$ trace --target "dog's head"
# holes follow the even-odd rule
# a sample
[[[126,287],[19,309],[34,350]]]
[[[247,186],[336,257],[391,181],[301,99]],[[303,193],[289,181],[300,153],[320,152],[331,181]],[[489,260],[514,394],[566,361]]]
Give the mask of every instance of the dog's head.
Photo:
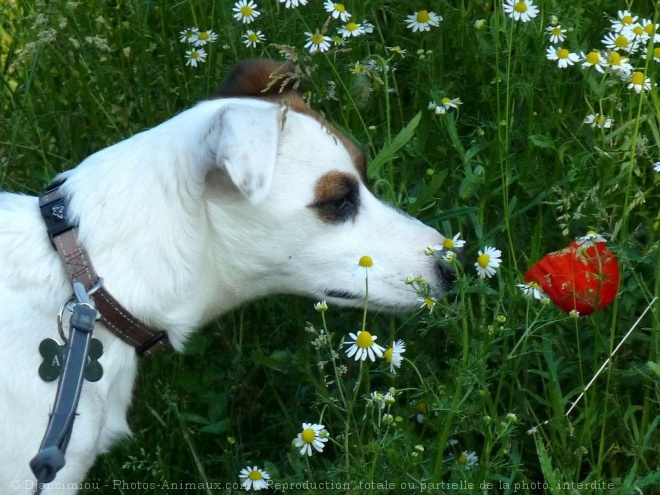
[[[249,60],[239,64],[220,91],[222,105],[216,127],[208,134],[207,143],[214,152],[213,160],[216,165],[207,176],[206,195],[218,266],[238,293],[246,299],[273,293],[295,293],[346,306],[362,306],[367,296],[370,307],[395,309],[419,307],[418,296],[405,281],[407,277],[422,277],[430,284],[434,297],[443,296],[453,280],[453,271],[425,252],[427,246],[442,244],[443,238],[437,231],[376,198],[366,185],[366,159],[362,150],[307,106],[286,78],[291,66],[263,60]],[[365,254],[373,260],[373,266],[367,269],[357,264]],[[368,272],[368,290],[365,278]]]

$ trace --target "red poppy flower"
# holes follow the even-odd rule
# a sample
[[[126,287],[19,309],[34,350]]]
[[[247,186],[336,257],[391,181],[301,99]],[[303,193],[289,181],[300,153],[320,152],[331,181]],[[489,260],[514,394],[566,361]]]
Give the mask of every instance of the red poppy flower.
[[[612,302],[617,293],[620,275],[617,259],[606,246],[605,242],[577,241],[570,244],[567,248],[548,254],[532,267],[525,275],[525,279],[528,283],[533,281],[539,284],[547,296],[563,311],[568,312],[575,310],[581,315],[588,315]]]

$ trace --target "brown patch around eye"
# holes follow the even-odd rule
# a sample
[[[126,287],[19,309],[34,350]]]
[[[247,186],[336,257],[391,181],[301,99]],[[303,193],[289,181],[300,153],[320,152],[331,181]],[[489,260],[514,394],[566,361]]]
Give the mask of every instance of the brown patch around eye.
[[[359,181],[353,176],[344,172],[334,171],[330,171],[319,178],[314,188],[315,196],[314,202],[308,206],[314,209],[321,220],[328,223],[340,223],[353,218],[357,215],[359,204]]]

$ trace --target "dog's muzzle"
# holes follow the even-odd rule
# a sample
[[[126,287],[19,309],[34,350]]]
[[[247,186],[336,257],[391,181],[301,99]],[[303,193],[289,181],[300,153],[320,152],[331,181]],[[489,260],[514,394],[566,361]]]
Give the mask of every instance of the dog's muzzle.
[[[461,250],[452,250],[442,249],[440,250],[436,250],[434,254],[439,261],[437,267],[440,276],[447,284],[447,288],[451,288],[457,278],[457,273],[460,266],[465,266],[467,259]],[[447,257],[456,259],[447,262]]]

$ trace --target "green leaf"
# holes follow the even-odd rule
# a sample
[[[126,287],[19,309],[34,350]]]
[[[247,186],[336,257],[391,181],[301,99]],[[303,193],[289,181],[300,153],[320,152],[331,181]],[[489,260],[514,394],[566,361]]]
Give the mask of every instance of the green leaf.
[[[465,200],[477,195],[480,189],[480,187],[485,183],[483,175],[475,173],[471,171],[470,167],[465,167],[466,175],[460,184],[458,193],[460,198],[463,200]]]
[[[367,170],[368,177],[372,179],[376,176],[384,165],[388,162],[397,157],[396,153],[413,137],[415,131],[421,120],[422,113],[420,110],[412,119],[395,137],[391,143],[382,148],[368,165]]]
[[[537,147],[555,149],[557,148],[553,139],[547,136],[536,134],[538,135],[531,135],[527,138]]]
[[[408,213],[413,216],[430,201],[431,201],[446,178],[449,170],[445,169],[434,175],[432,181],[427,186],[423,188],[415,202],[411,204]]]
[[[213,434],[220,434],[224,433],[229,430],[231,423],[229,419],[225,419],[220,421],[216,422],[204,427],[199,430],[201,432]]]

